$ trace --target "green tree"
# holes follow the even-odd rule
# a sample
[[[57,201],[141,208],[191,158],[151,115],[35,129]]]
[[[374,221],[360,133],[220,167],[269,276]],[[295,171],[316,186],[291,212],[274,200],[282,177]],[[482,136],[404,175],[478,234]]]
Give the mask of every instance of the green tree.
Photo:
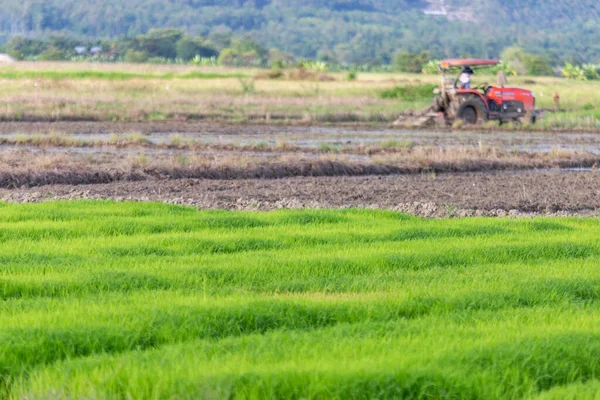
[[[202,38],[195,38],[185,37],[176,42],[176,57],[183,60],[188,61],[193,59],[194,57],[199,56],[202,58],[207,58],[214,57],[218,56],[218,52],[213,48],[208,45]]]
[[[81,43],[80,41],[68,36],[61,34],[55,34],[49,36],[47,42],[49,48],[53,48],[62,50],[66,54],[73,53],[75,47]]]
[[[245,60],[249,62],[256,63],[263,65],[267,63],[268,57],[268,51],[263,47],[255,40],[249,37],[245,37],[241,38],[234,38],[232,41],[232,47],[236,52],[242,56],[240,61],[245,64]]]
[[[420,73],[425,65],[429,62],[429,54],[426,52],[421,52],[420,54],[408,53],[404,52],[396,55],[394,59],[394,66],[396,70],[401,72]]]
[[[176,43],[184,37],[184,33],[180,30],[176,29],[151,29],[148,34],[139,36],[137,38],[139,49],[145,52],[150,57],[162,57],[168,59],[175,59],[177,55]]]
[[[551,61],[549,57],[543,55],[527,53],[523,48],[517,46],[513,46],[504,49],[501,56],[502,61],[505,65],[509,65],[520,74],[526,74],[534,76],[549,76],[554,74],[554,69]]]
[[[234,49],[229,48],[227,48],[222,50],[219,56],[218,61],[219,65],[226,66],[232,66],[236,64],[237,54]]]
[[[511,64],[517,61],[522,62],[525,57],[525,51],[521,47],[515,46],[505,48],[502,52],[501,57],[502,61],[507,64]]]
[[[269,50],[269,54],[268,58],[270,63],[272,67],[282,69],[293,65],[296,61],[293,55],[286,53],[280,51],[276,49]]]
[[[426,0],[310,0],[299,3],[293,0],[126,0],[81,1],[67,0],[4,0],[0,20],[0,46],[16,32],[25,32],[28,38],[50,43],[49,36],[58,32],[67,38],[74,37],[87,42],[107,38],[115,42],[123,42],[122,37],[135,38],[141,34],[139,43],[136,39],[125,48],[104,46],[122,56],[130,48],[145,51],[153,57],[173,58],[178,56],[173,44],[185,36],[181,32],[207,35],[214,49],[232,48],[246,57],[240,58],[240,63],[258,59],[264,66],[266,57],[260,48],[232,42],[232,38],[250,34],[253,42],[263,48],[276,48],[299,59],[321,59],[330,63],[389,64],[398,50],[397,44],[402,43],[402,51],[415,54],[427,50],[432,59],[451,58],[467,54],[480,58],[497,58],[507,46],[525,54],[541,54],[549,56],[553,66],[569,62],[579,65],[596,62],[600,49],[600,20],[593,17],[598,0],[577,0],[573,2],[550,0],[540,5],[539,1],[524,2],[489,0],[448,0],[448,4],[459,11],[466,8],[475,19],[467,23],[423,16],[422,9],[428,5]],[[166,47],[157,46],[165,37],[149,29],[175,27],[181,29],[160,29],[164,32],[176,32],[174,40],[169,39]],[[31,52],[4,48],[17,56],[39,55],[47,47]],[[71,53],[72,48],[49,44]],[[509,64],[514,57],[501,57]]]
[[[18,60],[28,57],[33,56],[37,56],[48,48],[47,44],[39,40],[35,40],[24,38],[19,36],[15,36],[9,40],[5,46],[5,51],[12,57]]]
[[[524,56],[523,63],[526,69],[528,74],[534,76],[550,76],[554,75],[554,69],[548,57],[542,55],[532,54],[528,54]]]

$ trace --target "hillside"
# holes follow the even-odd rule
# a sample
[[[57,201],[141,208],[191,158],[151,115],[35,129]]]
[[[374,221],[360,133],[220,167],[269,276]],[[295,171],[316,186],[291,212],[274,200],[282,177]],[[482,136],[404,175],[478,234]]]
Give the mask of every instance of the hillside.
[[[600,57],[600,5],[594,0],[526,0],[518,2],[514,0],[306,0],[299,6],[295,0],[127,0],[124,5],[121,0],[92,1],[58,0],[5,0],[0,18],[0,35],[5,39],[12,35],[37,35],[53,31],[61,31],[84,37],[101,37],[132,36],[156,27],[178,27],[191,33],[207,36],[218,34],[249,34],[269,48],[273,47],[303,57],[332,57],[343,62],[387,61],[398,50],[415,51],[427,50],[435,57],[470,55],[481,57],[497,56],[504,47],[517,44],[535,52],[546,53],[556,60],[569,60],[575,57],[583,61],[598,61]]]

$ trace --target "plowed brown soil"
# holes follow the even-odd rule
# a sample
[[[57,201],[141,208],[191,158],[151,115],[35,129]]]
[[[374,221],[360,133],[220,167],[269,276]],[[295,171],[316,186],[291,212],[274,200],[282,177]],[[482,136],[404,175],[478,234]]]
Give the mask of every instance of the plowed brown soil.
[[[557,215],[598,215],[596,210],[600,208],[600,172],[589,172],[532,171],[519,173],[498,173],[490,174],[478,173],[373,177],[304,177],[280,179],[240,180],[200,180],[192,179],[131,182],[119,182],[89,185],[53,185],[30,189],[0,190],[0,196],[4,201],[33,202],[60,199],[102,199],[156,201],[184,204],[206,209],[228,209],[265,210],[307,207],[318,208],[369,207],[398,210],[429,217],[484,215],[501,216],[508,215],[521,216],[527,213]]]
[[[370,207],[403,211],[427,217],[490,215],[494,216],[542,214],[551,215],[600,215],[600,173],[596,172],[600,161],[600,136],[593,134],[570,134],[514,132],[479,133],[381,130],[355,127],[335,128],[176,122],[146,123],[63,123],[0,123],[0,132],[15,143],[0,146],[0,200],[15,202],[33,202],[61,199],[103,199],[157,201],[189,205],[205,209],[270,210],[280,208],[317,208]],[[76,142],[88,134],[104,134],[106,144],[79,148]],[[125,147],[111,142],[113,134],[149,134]],[[171,138],[162,134],[189,132],[189,136]],[[187,149],[181,140],[204,140],[195,144]],[[555,168],[589,168],[585,171],[554,170]],[[156,133],[163,142],[150,142]]]

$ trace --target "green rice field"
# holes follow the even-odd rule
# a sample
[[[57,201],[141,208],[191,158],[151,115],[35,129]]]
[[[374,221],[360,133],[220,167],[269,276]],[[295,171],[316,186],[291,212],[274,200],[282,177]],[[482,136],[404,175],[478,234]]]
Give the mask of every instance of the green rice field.
[[[0,399],[596,399],[600,396],[600,221],[596,219],[463,219],[427,220],[392,212],[365,210],[316,211],[310,210],[261,213],[203,211],[161,204],[97,202],[58,202],[33,205],[0,205]]]

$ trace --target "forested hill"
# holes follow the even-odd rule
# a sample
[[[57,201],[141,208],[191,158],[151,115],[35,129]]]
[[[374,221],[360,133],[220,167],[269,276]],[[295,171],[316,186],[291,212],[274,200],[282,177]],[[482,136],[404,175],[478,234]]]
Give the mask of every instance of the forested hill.
[[[398,51],[429,51],[432,57],[471,55],[481,57],[496,56],[507,46],[518,44],[530,51],[544,53],[556,60],[600,61],[600,3],[596,0],[9,0],[8,0],[3,0],[0,16],[0,36],[5,40],[12,35],[39,36],[56,30],[87,38],[129,36],[145,33],[151,28],[172,27],[183,29],[191,34],[207,36],[226,33],[251,35],[266,47],[279,49],[301,57],[333,58],[341,62],[386,61]]]

